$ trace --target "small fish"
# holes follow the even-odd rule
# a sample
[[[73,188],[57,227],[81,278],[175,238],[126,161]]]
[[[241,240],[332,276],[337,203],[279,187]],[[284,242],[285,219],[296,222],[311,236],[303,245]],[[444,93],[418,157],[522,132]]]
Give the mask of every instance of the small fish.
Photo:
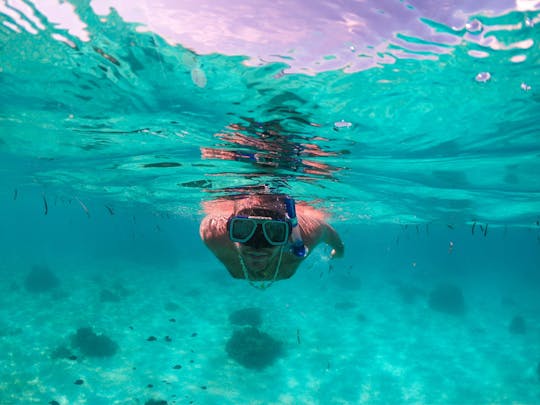
[[[453,250],[454,246],[454,245],[453,241],[450,241],[449,244],[448,253],[451,254]]]
[[[483,225],[480,224],[479,227],[480,225],[480,229],[482,233],[484,233],[484,229]]]
[[[18,194],[18,190],[16,189],[14,189],[14,193],[13,198],[14,202],[17,198]]]
[[[426,234],[429,235],[429,224],[426,224],[425,226],[426,230]]]
[[[88,217],[90,217],[89,211],[85,204],[77,197],[75,197],[75,198],[82,208]]]
[[[157,163],[152,163],[144,164],[143,167],[146,168],[163,168],[178,167],[183,165],[181,163],[173,162],[155,162]]]
[[[44,215],[47,215],[48,213],[48,204],[45,196],[44,194],[42,195],[44,206]]]
[[[416,225],[416,233],[419,234],[419,227],[420,226]]]
[[[300,330],[298,328],[296,332],[297,339],[297,343],[300,344],[301,344]]]
[[[472,235],[474,235],[474,231],[476,226],[476,221],[474,221],[472,226],[471,233],[472,231]]]
[[[452,224],[447,224],[447,227],[450,229],[454,230],[454,225]]]
[[[182,183],[178,183],[179,186],[197,188],[212,188],[212,184],[211,181],[207,180],[196,180],[198,181],[194,181]]]
[[[114,211],[112,207],[105,205],[105,206],[109,212],[111,214],[109,215],[114,215]]]
[[[485,225],[487,226],[485,226],[483,234],[485,238],[487,236],[488,224]]]

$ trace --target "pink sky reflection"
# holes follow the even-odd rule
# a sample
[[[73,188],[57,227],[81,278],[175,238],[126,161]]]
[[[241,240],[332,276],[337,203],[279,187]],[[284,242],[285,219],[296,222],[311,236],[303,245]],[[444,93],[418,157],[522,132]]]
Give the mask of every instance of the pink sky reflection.
[[[449,52],[448,48],[431,45],[405,43],[396,37],[396,33],[449,45],[457,43],[459,38],[446,34],[436,33],[419,18],[427,18],[457,29],[463,28],[471,14],[497,15],[516,9],[540,9],[540,0],[446,0],[442,1],[422,0],[252,0],[228,0],[224,2],[212,0],[91,0],[91,6],[95,14],[106,17],[113,7],[126,22],[142,24],[141,30],[153,32],[172,44],[179,44],[201,54],[218,53],[228,55],[243,55],[248,57],[247,64],[256,65],[280,60],[291,66],[286,72],[314,73],[325,70],[340,69],[353,72],[381,63],[391,62],[392,58],[384,54],[390,42],[406,48],[400,54],[406,54],[406,50],[439,53]],[[60,28],[68,29],[70,34],[84,41],[91,40],[83,22],[72,5],[60,0],[41,0],[34,3],[37,9]],[[7,4],[19,10],[30,19],[33,11],[21,10],[25,4],[19,0],[9,0]],[[0,12],[13,14],[8,8],[3,7]],[[26,23],[20,18],[20,25]]]

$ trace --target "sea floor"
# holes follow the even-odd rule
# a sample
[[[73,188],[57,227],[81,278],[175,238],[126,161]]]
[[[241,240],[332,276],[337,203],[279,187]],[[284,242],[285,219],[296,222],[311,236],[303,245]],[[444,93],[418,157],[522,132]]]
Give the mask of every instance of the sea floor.
[[[211,257],[184,262],[176,269],[153,268],[117,260],[80,264],[75,271],[60,262],[50,269],[59,277],[60,285],[49,292],[31,293],[24,285],[30,267],[8,272],[4,267],[0,288],[0,404],[156,404],[166,400],[168,404],[292,404],[428,403],[447,404],[540,403],[540,383],[537,367],[540,357],[540,308],[519,297],[502,294],[500,288],[475,289],[474,284],[461,281],[467,311],[461,315],[442,313],[429,309],[428,298],[432,282],[392,277],[378,272],[376,268],[356,271],[351,264],[330,264],[314,254],[293,279],[276,283],[265,291],[256,290],[245,282],[231,279],[218,262]],[[280,350],[270,354],[260,347],[257,355],[268,356],[268,364],[255,368],[243,365],[229,356],[228,345],[233,334],[250,328],[250,323],[279,343]],[[118,351],[110,357],[91,357],[72,347],[72,337],[80,327],[90,327],[98,334],[105,334],[118,344]],[[508,324],[515,314],[522,314],[527,326],[525,333],[510,333]],[[256,320],[246,318],[246,326],[230,315],[245,308]],[[60,346],[68,350],[65,356],[52,355]]]

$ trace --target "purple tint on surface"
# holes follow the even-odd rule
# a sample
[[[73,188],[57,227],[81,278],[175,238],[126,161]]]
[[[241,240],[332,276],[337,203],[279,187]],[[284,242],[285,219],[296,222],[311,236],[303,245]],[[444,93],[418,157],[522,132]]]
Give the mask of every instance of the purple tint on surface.
[[[314,73],[331,69],[360,70],[383,63],[391,63],[397,56],[431,58],[450,51],[449,47],[460,42],[459,32],[473,16],[479,14],[491,16],[504,14],[515,9],[540,8],[540,3],[526,0],[403,0],[274,0],[230,0],[224,3],[211,0],[162,0],[133,2],[129,0],[91,0],[91,6],[96,15],[107,16],[113,8],[127,22],[141,24],[140,31],[149,31],[162,37],[172,44],[179,44],[199,54],[219,53],[226,55],[243,55],[248,58],[246,64],[255,66],[272,62],[284,62],[290,66],[285,72]],[[59,0],[48,3],[40,3],[39,9],[46,15],[57,13]],[[424,21],[428,20],[447,26],[449,32],[438,32]],[[388,51],[389,44],[398,45],[398,51]],[[77,18],[75,14],[72,20],[74,25]],[[63,18],[67,25],[69,19]]]

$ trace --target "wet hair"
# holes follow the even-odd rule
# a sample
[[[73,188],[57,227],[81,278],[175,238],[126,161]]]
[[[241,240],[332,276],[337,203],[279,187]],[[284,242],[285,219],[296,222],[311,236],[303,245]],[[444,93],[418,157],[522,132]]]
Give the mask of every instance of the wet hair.
[[[287,219],[285,213],[276,209],[257,207],[250,207],[242,209],[236,213],[236,215],[243,216],[250,216],[269,217],[273,219],[278,219],[283,220]]]
[[[286,219],[286,210],[285,199],[288,197],[284,194],[264,193],[257,194],[237,196],[234,199],[234,204],[233,215],[256,216],[265,216],[277,219]]]

